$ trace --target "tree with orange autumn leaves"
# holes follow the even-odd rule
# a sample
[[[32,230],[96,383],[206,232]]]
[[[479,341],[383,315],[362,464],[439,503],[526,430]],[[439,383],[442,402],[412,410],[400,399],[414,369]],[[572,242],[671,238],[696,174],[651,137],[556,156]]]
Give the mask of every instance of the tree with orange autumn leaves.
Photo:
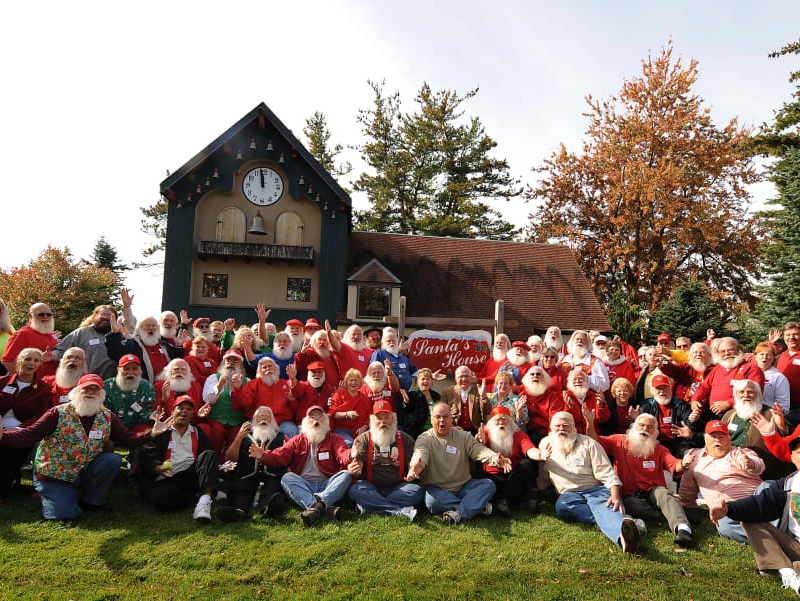
[[[748,213],[749,196],[747,186],[762,178],[746,152],[753,129],[740,126],[735,118],[722,128],[716,126],[701,98],[691,91],[698,77],[697,61],[692,60],[685,66],[669,44],[658,56],[645,58],[641,76],[625,81],[620,92],[603,102],[587,96],[589,126],[581,154],[569,152],[563,145],[536,169],[542,179],[527,191],[528,198],[541,204],[530,216],[529,240],[567,243],[573,250],[585,275],[604,305],[621,288],[631,302],[650,312],[659,306],[681,282],[697,279],[705,280],[718,296],[733,302],[753,303],[752,281],[758,272],[758,249],[764,234],[756,219]]]

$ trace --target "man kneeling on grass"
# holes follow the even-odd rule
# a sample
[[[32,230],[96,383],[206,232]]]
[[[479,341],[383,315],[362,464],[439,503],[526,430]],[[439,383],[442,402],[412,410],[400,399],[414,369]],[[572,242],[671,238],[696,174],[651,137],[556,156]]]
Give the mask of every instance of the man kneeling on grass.
[[[34,463],[33,485],[41,497],[43,517],[47,520],[73,520],[79,518],[83,510],[100,510],[121,464],[121,456],[115,453],[102,451],[110,440],[116,445],[131,448],[138,447],[169,429],[172,420],[157,421],[150,432],[135,434],[126,428],[115,414],[103,406],[105,396],[102,379],[93,373],[83,376],[69,394],[69,402],[52,408],[29,427],[4,433],[0,418],[0,448],[30,448],[40,441]],[[82,494],[82,500],[78,502],[78,489]]]
[[[454,428],[452,411],[449,403],[440,400],[433,407],[431,414],[432,428],[420,435],[417,439],[406,480],[410,483],[420,477],[425,487],[425,502],[431,514],[442,514],[445,525],[453,525],[472,518],[483,510],[487,514],[491,513],[490,501],[497,488],[491,479],[473,479],[470,475],[469,459],[503,468],[508,473],[513,468],[509,459],[479,443],[469,431]]]
[[[560,519],[589,524],[596,524],[607,537],[622,548],[623,552],[632,553],[636,552],[640,536],[639,530],[633,519],[626,516],[620,493],[621,482],[601,445],[590,437],[576,433],[574,419],[571,413],[562,411],[554,414],[551,420],[549,435],[540,442],[544,465],[559,495],[556,504],[556,513]]]
[[[187,395],[181,395],[174,399],[168,407],[171,411],[172,427],[141,449],[138,486],[141,497],[161,510],[172,510],[195,506],[193,518],[201,522],[209,522],[211,518],[211,504],[218,488],[219,474],[219,464],[218,457],[210,440],[201,429],[191,424],[195,405],[194,399]]]
[[[350,461],[350,450],[341,436],[330,432],[329,419],[322,407],[315,405],[309,407],[301,424],[301,432],[278,449],[270,450],[254,445],[249,448],[250,456],[270,467],[290,467],[290,471],[281,478],[281,485],[290,499],[303,509],[301,515],[304,525],[311,526],[323,513],[340,521],[343,517],[341,508],[335,505],[346,493],[352,479],[346,468]]]

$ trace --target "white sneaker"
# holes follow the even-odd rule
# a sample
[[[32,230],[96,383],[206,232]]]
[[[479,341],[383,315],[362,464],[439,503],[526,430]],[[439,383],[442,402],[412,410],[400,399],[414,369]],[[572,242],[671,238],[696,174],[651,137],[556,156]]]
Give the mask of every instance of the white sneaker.
[[[365,508],[360,504],[356,504],[356,507],[359,513],[359,515],[363,515],[367,513]]]
[[[227,495],[225,491],[218,491],[215,500],[220,502],[228,500],[227,499]]]
[[[491,502],[488,502],[485,506],[482,511],[482,514],[486,516],[490,516],[491,515],[493,511],[493,507]]]
[[[194,520],[207,523],[211,521],[211,507],[212,503],[210,499],[207,495],[203,495],[198,502],[195,508],[193,516]]]
[[[417,515],[417,509],[412,506],[408,506],[400,509],[398,514],[409,518],[410,521],[414,522]]]
[[[634,519],[634,521],[641,536],[643,536],[647,534],[647,528],[645,522],[641,519]]]
[[[792,590],[800,596],[800,576],[795,571],[790,574],[782,574],[781,576],[783,588]]]

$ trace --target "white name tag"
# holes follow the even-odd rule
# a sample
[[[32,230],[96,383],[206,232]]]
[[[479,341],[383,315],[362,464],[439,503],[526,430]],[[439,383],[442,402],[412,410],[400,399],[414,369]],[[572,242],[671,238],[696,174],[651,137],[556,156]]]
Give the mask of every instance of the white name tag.
[[[93,338],[95,339],[90,339],[88,342],[90,346],[98,345],[100,344],[100,340],[97,338]]]
[[[52,338],[57,341],[58,339],[58,338],[55,334],[51,334]]]
[[[138,402],[134,402],[131,406],[131,409],[136,412],[141,412],[142,408],[142,407]]]
[[[165,354],[165,352],[163,348],[162,347],[158,347],[158,351],[162,354]]]
[[[584,458],[576,457],[578,458],[574,458],[573,461],[576,466],[584,466]]]
[[[389,453],[390,451],[390,446],[381,446],[379,450],[380,450],[380,453]]]
[[[384,390],[383,392],[383,396],[386,397],[392,396],[391,395],[391,391],[387,390]]]
[[[319,453],[318,454],[318,460],[328,460],[330,455],[329,456],[329,452],[321,452]]]
[[[68,402],[68,395],[61,395],[59,399],[59,403],[62,404]]]
[[[211,367],[211,363],[208,361],[204,361],[203,364],[206,367]]]
[[[737,431],[739,427],[739,425],[735,423],[732,423],[728,424],[728,430],[731,432]]]
[[[667,417],[663,417],[663,423],[667,424],[671,424],[672,422],[672,417],[670,416],[665,416]]]
[[[170,441],[168,444],[168,449],[174,449],[176,448],[176,444],[175,441]]]
[[[97,440],[102,439],[102,431],[98,430],[91,430],[89,433],[89,439],[93,439]]]
[[[358,360],[362,362],[366,361],[364,360],[366,359],[362,356],[358,356]]]
[[[655,461],[643,461],[643,467],[646,469],[655,469],[656,465]]]
[[[16,393],[16,388],[12,386],[5,386],[3,389],[3,393],[9,394],[13,394]]]
[[[795,359],[791,362],[795,365],[800,365],[800,359]]]
[[[457,454],[457,448],[453,446],[447,444],[445,449],[446,453],[454,455]]]

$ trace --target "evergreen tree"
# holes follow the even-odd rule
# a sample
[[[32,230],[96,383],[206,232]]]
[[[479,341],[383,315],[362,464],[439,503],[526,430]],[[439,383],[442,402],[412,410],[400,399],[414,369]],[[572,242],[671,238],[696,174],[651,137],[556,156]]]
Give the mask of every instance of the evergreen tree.
[[[352,172],[352,166],[349,161],[337,164],[336,160],[343,150],[343,146],[339,143],[331,147],[330,142],[331,136],[324,113],[317,111],[306,121],[306,125],[303,130],[308,142],[308,150],[321,165],[334,177],[342,177]]]
[[[636,346],[642,343],[647,333],[647,324],[644,318],[640,307],[630,303],[630,296],[624,288],[620,287],[613,294],[606,308],[607,312],[607,319],[614,333],[627,343]]]
[[[689,281],[678,286],[669,300],[663,303],[650,317],[650,341],[654,343],[659,333],[668,333],[674,337],[687,336],[694,342],[706,340],[706,330],[712,329],[719,333],[730,320],[732,316],[725,311],[724,304],[717,299],[712,299],[706,284],[699,281]]]
[[[141,231],[154,239],[154,243],[143,250],[142,254],[146,257],[151,257],[165,250],[166,244],[168,202],[164,197],[160,197],[158,201],[152,205],[140,209],[144,217],[141,221]],[[149,264],[148,262],[136,263],[137,267],[142,266],[159,265],[163,262],[155,260]]]
[[[129,269],[127,265],[118,263],[118,253],[115,247],[106,240],[105,236],[101,236],[97,241],[93,250],[91,263],[98,267],[104,267],[118,274]]]

